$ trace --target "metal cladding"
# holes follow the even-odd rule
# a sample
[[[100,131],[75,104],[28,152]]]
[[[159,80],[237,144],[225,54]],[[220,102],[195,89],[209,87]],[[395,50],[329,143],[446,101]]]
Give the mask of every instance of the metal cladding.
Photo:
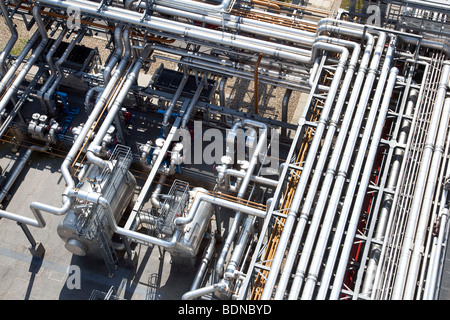
[[[0,98],[1,136],[9,129],[14,133],[13,146],[29,139],[34,142],[1,189],[2,202],[32,154],[64,150],[60,171],[65,183],[61,207],[46,204],[46,199],[37,199],[29,205],[35,220],[0,209],[0,217],[46,229],[45,214],[63,216],[57,231],[67,250],[76,255],[103,261],[112,275],[120,258],[134,265],[134,245],[154,246],[171,255],[172,265],[197,270],[191,286],[181,299],[285,300],[320,300],[437,299],[443,274],[443,258],[449,231],[448,217],[450,181],[450,99],[449,12],[448,3],[413,0],[385,2],[333,12],[302,4],[261,0],[227,0],[217,3],[189,0],[163,0],[145,1],[29,0],[15,4],[0,0],[0,8],[11,36],[0,57]],[[32,16],[37,29],[20,53],[11,59],[18,32],[10,17],[18,14]],[[102,63],[97,49],[87,47],[79,42],[97,34],[104,34],[109,55]],[[85,110],[68,104],[71,95],[64,92],[71,80],[79,83]],[[276,106],[262,99],[261,85],[281,93]],[[38,71],[24,88],[25,81],[34,65]],[[231,99],[232,92],[245,91],[244,98]],[[29,97],[37,97],[38,106],[31,106]],[[297,95],[296,110],[290,102]]]

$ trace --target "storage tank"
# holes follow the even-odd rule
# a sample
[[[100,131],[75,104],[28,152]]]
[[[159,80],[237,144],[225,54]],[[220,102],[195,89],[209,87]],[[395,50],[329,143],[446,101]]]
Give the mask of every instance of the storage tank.
[[[101,206],[85,202],[77,199],[58,226],[57,230],[58,234],[65,243],[65,248],[75,255],[102,258],[102,248],[112,247],[112,239],[113,232],[109,227],[104,210]],[[91,192],[101,192],[103,197],[109,200],[116,223],[119,223],[125,211],[132,201],[136,185],[136,181],[134,177],[127,169],[122,167],[116,163],[108,161],[109,170],[102,170],[95,165],[91,165],[82,181],[77,187],[82,191]]]
[[[199,250],[201,242],[205,238],[205,234],[210,223],[214,210],[214,206],[208,202],[201,202],[193,219],[190,223],[186,224],[182,229],[182,233],[179,240],[174,247],[167,249],[171,256],[174,263],[193,265]],[[189,191],[189,199],[185,203],[182,209],[186,212],[188,210],[197,193],[208,193],[208,191],[202,188],[197,187]]]

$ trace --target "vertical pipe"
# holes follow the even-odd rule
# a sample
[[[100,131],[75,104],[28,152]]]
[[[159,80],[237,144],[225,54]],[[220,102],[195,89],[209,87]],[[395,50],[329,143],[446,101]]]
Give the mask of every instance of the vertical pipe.
[[[263,300],[268,300],[272,295],[273,288],[277,279],[283,258],[289,239],[291,235],[291,231],[297,218],[297,214],[308,182],[310,173],[313,167],[322,138],[323,132],[325,131],[330,111],[334,102],[334,98],[339,87],[341,79],[348,57],[349,53],[346,48],[338,46],[330,45],[329,50],[341,53],[338,65],[324,106],[319,121],[311,146],[305,161],[298,185],[297,185],[292,203],[285,221],[283,229],[266,283],[261,298]]]
[[[0,55],[0,77],[3,77],[6,73],[5,63],[8,56],[10,52],[14,46],[18,38],[18,34],[14,24],[11,17],[9,17],[9,13],[6,5],[4,0],[0,0],[0,10],[2,13],[4,17],[6,24],[10,30],[11,34],[10,38],[8,42]]]
[[[448,78],[450,73],[450,65],[444,65],[442,72],[437,95],[428,132],[421,163],[417,179],[416,186],[406,228],[398,266],[396,280],[393,288],[392,299],[399,300],[403,298],[404,291],[408,273],[408,269],[415,236],[415,232],[417,225],[420,209],[425,191],[426,179],[430,169],[430,164],[440,120],[442,110],[447,89]]]
[[[6,92],[3,96],[0,102],[0,112],[5,109],[6,106],[10,100],[17,91],[20,85],[39,56],[44,48],[48,40],[47,32],[39,12],[40,8],[39,6],[34,6],[32,12],[38,26],[39,32],[41,36],[41,40],[38,46],[30,57],[25,65],[19,73],[13,82],[9,87]]]
[[[398,73],[398,69],[394,67],[390,72],[388,81],[379,113],[377,117],[377,122],[371,140],[371,145],[367,157],[366,162],[357,194],[351,218],[347,228],[345,241],[340,255],[340,259],[336,273],[330,298],[331,299],[337,300],[341,291],[343,280],[348,263],[348,261],[353,242],[354,237],[356,233],[360,215],[364,201],[372,170],[375,160],[385,121],[389,108],[390,101]],[[342,228],[337,228],[336,233],[337,238],[333,244],[329,258],[326,264],[326,268],[324,276],[326,282],[322,283],[319,292],[319,298],[324,299],[328,290],[328,284],[331,277],[332,267],[336,263],[337,251],[340,245],[340,239],[343,235]],[[348,195],[345,200],[341,215],[345,212],[345,216],[349,212],[353,196]],[[352,175],[351,181],[358,181],[359,172]],[[371,119],[367,121],[375,121],[375,119]],[[350,192],[352,194],[354,189],[352,188]]]

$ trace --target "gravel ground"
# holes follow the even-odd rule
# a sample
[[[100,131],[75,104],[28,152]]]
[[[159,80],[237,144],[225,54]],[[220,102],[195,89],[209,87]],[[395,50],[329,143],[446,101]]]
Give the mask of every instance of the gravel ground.
[[[232,78],[227,81],[226,90],[226,101],[228,106],[245,112],[253,112],[254,108],[254,82],[248,80],[237,78]],[[281,106],[285,91],[284,88],[261,84],[258,87],[258,109],[259,114],[269,118],[281,120]],[[89,47],[98,49],[103,64],[109,56],[109,49],[106,48],[106,41],[99,37],[84,37],[81,44]],[[19,38],[13,51],[15,54],[19,53],[27,41],[35,31],[35,27],[27,31],[22,20],[14,20],[18,30]],[[300,92],[293,92],[290,101],[289,105],[288,122],[295,123],[300,114],[298,111],[295,113],[301,94]],[[4,23],[0,23],[0,48],[3,49],[9,39],[10,35],[8,28]],[[171,68],[175,68],[176,64],[168,61],[163,61],[165,67]],[[159,66],[159,62],[155,62],[152,66],[148,74],[152,74],[153,70]],[[57,38],[58,32],[56,32],[53,38]],[[293,119],[294,113],[296,114],[296,119]]]

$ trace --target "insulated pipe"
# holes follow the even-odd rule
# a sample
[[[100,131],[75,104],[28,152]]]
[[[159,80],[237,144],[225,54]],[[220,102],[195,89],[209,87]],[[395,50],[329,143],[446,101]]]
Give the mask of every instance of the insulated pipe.
[[[195,12],[202,12],[202,11],[207,13],[212,12],[224,13],[228,11],[231,4],[235,2],[232,0],[222,0],[221,4],[216,5],[203,2],[188,0],[180,0],[175,2],[168,0],[158,0],[156,3],[162,4],[170,7],[179,8],[185,10],[192,10]]]
[[[114,101],[113,105],[109,108],[107,116],[105,118],[94,139],[89,146],[87,152],[87,158],[90,162],[95,164],[102,168],[104,168],[106,165],[105,161],[96,155],[100,150],[102,141],[114,120],[117,114],[120,110],[122,104],[124,100],[128,94],[130,89],[134,84],[137,78],[143,64],[147,58],[151,50],[151,46],[146,46],[142,51],[141,55],[132,68],[130,73],[129,73],[125,82],[121,88],[120,91]]]
[[[8,56],[10,52],[14,46],[18,38],[18,34],[14,24],[11,17],[9,17],[9,13],[6,5],[4,1],[0,0],[0,10],[2,13],[4,17],[6,24],[10,30],[11,34],[10,38],[8,42],[0,55],[0,76],[3,77],[6,73],[5,63]]]
[[[61,57],[58,60],[55,64],[56,70],[57,70],[57,74],[56,78],[51,85],[51,86],[43,95],[45,103],[49,106],[52,106],[52,98],[54,93],[62,80],[64,75],[61,66],[66,60],[70,53],[71,53],[77,42],[79,42],[84,35],[84,33],[81,29],[78,34],[74,36]],[[49,110],[50,114],[55,114],[55,110]]]
[[[12,173],[8,180],[6,184],[2,189],[0,196],[0,202],[2,201],[9,190],[14,183],[17,178],[22,171],[26,163],[30,157],[33,151],[37,151],[44,152],[48,150],[48,147],[31,146],[20,160],[19,164]],[[27,217],[2,210],[0,210],[0,217],[12,220],[21,223],[36,227],[41,228],[45,227],[46,223],[42,215],[39,211],[33,211],[34,216],[35,220]]]
[[[10,67],[6,73],[7,74],[4,74],[0,83],[0,92],[2,92],[6,87],[17,70],[20,65],[28,54],[28,53],[32,48],[39,37],[40,32],[39,28],[28,41],[27,43]]]
[[[196,195],[194,199],[186,216],[184,217],[178,217],[174,219],[174,224],[179,227],[187,224],[191,222],[194,218],[197,210],[202,201],[227,208],[237,211],[242,212],[249,215],[259,217],[264,219],[266,215],[266,211],[247,206],[247,205],[230,201],[230,200],[219,198],[213,195],[201,193]]]
[[[434,240],[433,247],[430,259],[428,273],[427,272],[426,282],[423,299],[426,300],[434,300],[437,289],[438,276],[439,270],[442,265],[439,263],[442,258],[442,250],[446,243],[445,238],[447,238],[449,213],[450,200],[449,195],[449,190],[448,186],[443,185],[442,188],[440,205],[442,209],[438,218],[439,230],[437,235]],[[447,163],[446,178],[450,178],[450,165]],[[447,98],[445,103],[450,105],[450,98]],[[450,145],[450,139],[448,139],[447,146],[447,152]]]
[[[261,129],[259,140],[257,146],[256,146],[249,162],[249,166],[245,176],[242,181],[237,197],[237,198],[242,199],[246,192],[252,175],[258,161],[259,154],[263,152],[265,147],[268,134],[268,128],[265,124],[251,120],[245,119],[240,122],[235,123],[231,131],[234,131],[241,126],[252,126]],[[225,242],[217,261],[215,270],[217,275],[222,276],[224,272],[224,266],[226,257],[236,234],[241,221],[241,211],[237,210],[232,226],[231,226]],[[244,209],[249,208],[244,205]]]
[[[95,93],[93,92],[101,93],[105,89],[104,87],[96,86],[91,88],[90,88],[86,94],[85,99],[84,106],[85,104],[85,109],[88,114],[90,114],[92,107],[91,109],[90,102],[91,96]]]
[[[213,256],[215,249],[216,242],[216,238],[215,233],[211,234],[208,234],[209,242],[209,243],[203,255],[200,267],[199,267],[196,275],[192,284],[190,288],[190,292],[191,292],[197,289],[201,283],[202,280],[207,270],[207,267]]]
[[[85,142],[85,139],[91,130],[92,126],[99,116],[107,99],[116,85],[118,80],[129,63],[130,52],[129,50],[124,53],[123,58],[114,72],[112,77],[105,87],[101,95],[97,100],[95,106],[73,145],[66,156],[61,166],[61,172],[65,181],[67,186],[63,194],[63,206],[58,208],[58,207],[51,206],[38,202],[33,202],[30,204],[30,208],[35,215],[40,213],[40,211],[45,211],[55,215],[64,215],[70,208],[72,199],[68,197],[68,193],[75,187],[75,182],[72,177],[70,167],[78,152]],[[124,33],[125,39],[129,34],[126,29]]]
[[[370,179],[378,148],[388,111],[391,97],[398,73],[398,69],[394,67],[390,72],[388,81],[379,113],[376,120],[377,122],[372,137],[368,136],[367,141],[371,139],[371,144],[366,158],[366,162],[353,208],[352,215],[347,227],[346,237],[340,255],[340,260],[335,275],[331,293],[330,299],[337,300],[340,296],[343,281],[347,267],[350,254],[360,218],[360,216]],[[336,231],[334,240],[322,279],[318,295],[318,299],[325,299],[328,289],[328,285],[333,272],[332,268],[336,262],[338,251],[341,244],[341,238],[344,234],[345,224],[347,219],[342,218]],[[341,211],[341,216],[348,216],[352,203],[354,191],[357,184],[360,168],[363,164],[359,164],[359,168],[355,167],[350,181],[352,182],[348,189],[347,193],[351,193],[345,199],[343,207]],[[359,159],[364,156],[365,150],[361,149],[357,157]],[[370,122],[375,121],[375,117],[367,120]],[[371,106],[375,108],[379,102],[377,102]]]
[[[447,134],[449,125],[450,107],[449,99],[446,98],[440,120],[439,126],[436,138],[428,175],[419,218],[415,233],[414,246],[411,255],[411,260],[408,272],[408,276],[406,281],[405,292],[403,296],[404,301],[413,299],[419,271],[419,267],[422,256],[421,251],[425,241],[429,219],[438,178],[440,165],[445,145],[445,141]]]
[[[250,180],[255,182],[259,184],[268,185],[266,186],[276,187],[279,185],[279,181],[274,180],[267,178],[255,175],[251,175]],[[244,178],[246,176],[246,172],[230,168],[226,168],[224,173],[226,174],[224,175],[229,175],[240,178]]]
[[[40,7],[36,5],[33,8],[33,16],[36,21],[41,36],[41,40],[38,46],[30,57],[25,65],[14,80],[12,84],[10,85],[0,101],[0,113],[4,110],[10,100],[17,91],[20,85],[37,59],[40,55],[46,44],[48,40],[47,32],[39,12]]]
[[[183,77],[171,101],[164,115],[163,122],[162,124],[164,129],[164,133],[167,134],[169,130],[169,120],[172,114],[174,108],[181,95],[182,92],[186,84],[189,77],[188,69],[184,64],[183,67]]]
[[[187,109],[182,118],[181,127],[181,129],[185,129],[193,112],[193,110],[199,99],[204,87],[205,87],[205,82],[207,81],[206,74],[204,78],[198,83],[197,88],[192,99],[191,100],[189,105]]]
[[[408,274],[408,270],[410,263],[410,259],[413,248],[413,244],[415,240],[415,232],[420,214],[420,210],[423,199],[427,177],[429,173],[432,156],[434,149],[442,111],[447,88],[448,79],[450,74],[450,65],[445,64],[442,70],[441,77],[430,124],[419,170],[413,198],[405,232],[397,272],[396,280],[393,289],[392,300],[401,300],[404,294],[405,286]],[[406,294],[409,296],[409,292]]]
[[[352,112],[346,112],[344,120],[330,160],[322,186],[315,210],[318,214],[314,215],[302,252],[297,268],[289,296],[289,299],[297,299],[302,286],[305,273],[315,239],[325,207],[328,202],[328,194],[335,176],[344,145],[348,146],[344,153],[346,153],[348,159],[353,150],[354,145],[359,133],[359,130],[366,108],[368,96],[370,94],[384,47],[386,38],[384,33],[380,33],[377,42],[374,56],[370,64],[369,73],[366,79],[365,85],[361,94],[361,99],[353,119],[353,110],[360,95],[360,91],[352,91],[348,106]],[[326,214],[322,231],[322,249],[324,245],[323,241],[331,227],[333,211],[329,210]],[[367,71],[364,67],[358,75],[362,77],[354,84],[362,82]],[[334,201],[334,207],[337,207],[337,199],[333,198],[334,193],[330,201]],[[350,130],[349,140],[345,144],[349,128]]]
[[[106,19],[113,19],[138,27],[142,27],[169,33],[202,41],[206,41],[256,52],[260,52],[267,56],[275,56],[281,58],[309,64],[313,62],[317,54],[317,50],[326,49],[318,43],[314,44],[312,49],[312,53],[308,50],[294,48],[253,38],[223,32],[194,26],[153,16],[148,16],[143,20],[141,14],[127,10],[113,7],[104,6],[98,9],[98,4],[83,0],[68,0],[64,1],[58,0],[40,0],[40,2],[47,5],[54,6],[67,10],[68,7],[74,6],[79,7],[81,12],[96,17]]]
[[[323,169],[327,160],[342,111],[354,74],[360,52],[360,46],[354,43],[348,43],[344,41],[343,43],[354,46],[351,59],[348,66],[347,70],[333,114],[331,118],[316,167],[314,176],[309,184],[305,203],[303,205],[297,226],[293,236],[280,278],[277,284],[277,289],[275,299],[283,299],[288,282],[291,277],[291,271],[298,254],[299,245],[309,218],[310,209],[313,204],[312,199],[315,197],[318,186],[322,178]],[[360,68],[352,92],[356,95],[360,92],[367,65],[369,61],[373,46],[373,37],[370,36],[366,45],[366,49],[360,64]],[[348,103],[347,110],[343,123],[340,136],[346,136],[345,124],[350,122],[354,104]]]
[[[118,26],[115,28],[114,37],[114,43],[116,47],[113,55],[106,66],[105,67],[103,71],[103,76],[105,84],[109,81],[112,69],[114,68],[122,55],[123,51],[122,34],[122,30],[123,26]]]
[[[363,285],[362,292],[368,294],[372,289],[375,277],[382,246],[376,243],[374,243],[369,254],[370,257],[365,274]],[[387,224],[389,213],[391,209],[393,198],[392,194],[385,194],[383,197],[383,205],[377,218],[377,223],[375,231],[372,238],[381,241],[384,236]],[[394,155],[394,161],[390,169],[387,183],[385,188],[388,189],[393,190],[397,183],[404,152],[401,148],[396,148]],[[400,144],[405,145],[407,141],[411,124],[411,120],[404,120],[402,123],[402,130],[399,135],[397,142]],[[410,93],[409,100],[406,107],[405,114],[411,116],[414,112],[414,108],[417,102],[418,91],[414,89]]]
[[[182,296],[182,300],[192,300],[200,297],[204,295],[227,290],[227,288],[226,284],[222,283],[216,283],[216,284],[190,291],[186,293]]]
[[[156,245],[167,249],[172,247],[176,245],[181,234],[180,230],[176,229],[172,237],[168,240],[164,240],[141,233],[131,230],[126,229],[118,226],[108,200],[104,198],[101,194],[94,192],[87,192],[80,190],[72,189],[69,193],[69,197],[75,197],[82,200],[92,203],[101,205],[106,212],[106,216],[109,226],[113,232],[125,237],[130,238],[138,242],[143,242],[149,244]]]
[[[56,69],[52,59],[55,52],[61,43],[64,37],[67,32],[67,28],[65,26],[64,28],[61,32],[58,37],[53,44],[46,56],[46,60],[51,70],[51,72],[50,76],[39,90],[36,95],[43,105],[45,104],[43,96],[53,82],[56,76]]]
[[[353,127],[349,135],[348,146],[344,151],[339,169],[338,176],[333,187],[333,191],[330,202],[327,209],[325,221],[320,233],[309,269],[304,290],[301,299],[311,299],[316,284],[329,237],[331,228],[347,176],[359,131],[359,124]],[[353,168],[352,177],[346,192],[348,196],[345,199],[344,206],[353,199],[353,192],[357,185],[359,175],[367,146],[370,140],[370,136],[378,110],[378,106],[385,86],[388,73],[393,58],[395,43],[395,37],[390,43],[381,72],[370,111],[365,126],[362,140],[359,146],[358,159]],[[339,220],[331,250],[328,256],[328,262],[335,258],[340,242],[348,215],[348,208],[343,208],[339,216]],[[370,93],[369,91],[363,92],[359,104],[367,107]],[[321,286],[327,287],[327,273],[332,263],[326,265],[326,270],[321,281]],[[370,70],[368,77],[372,85],[376,76],[375,70]],[[380,35],[384,43],[385,35]],[[328,220],[329,216],[332,219]]]
[[[323,108],[309,152],[304,164],[300,179],[295,192],[289,212],[286,218],[281,236],[279,242],[265,286],[264,290],[261,297],[262,300],[268,300],[272,295],[273,287],[278,276],[288,242],[291,235],[291,231],[297,218],[297,211],[299,207],[308,183],[310,173],[313,167],[321,141],[324,130],[325,131],[328,118],[334,102],[334,98],[339,87],[341,79],[349,54],[346,48],[328,44],[330,50],[341,54],[335,74],[329,90],[328,97]]]
[[[214,16],[210,13],[206,14],[199,14],[197,11],[191,12],[180,10],[166,6],[162,6],[157,4],[152,4],[152,10],[164,14],[181,17],[194,20],[200,22],[234,30],[238,30],[259,35],[281,40],[285,40],[308,45],[313,45],[314,41],[315,33],[291,28],[256,20],[228,14],[224,14],[219,16]],[[145,2],[140,4],[145,7]]]

